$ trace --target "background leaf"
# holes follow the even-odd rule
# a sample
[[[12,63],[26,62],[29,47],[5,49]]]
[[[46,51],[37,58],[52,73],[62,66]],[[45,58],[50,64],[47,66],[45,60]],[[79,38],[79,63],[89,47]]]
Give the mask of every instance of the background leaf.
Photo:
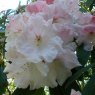
[[[11,94],[14,95],[45,95],[44,88],[42,88],[34,90],[29,90],[29,86],[27,89],[22,89],[18,88]]]
[[[3,72],[4,68],[0,67],[0,95],[1,95],[5,92],[6,88],[8,85],[7,78],[5,74]]]
[[[90,80],[89,80],[87,84],[83,90],[82,95],[95,95],[95,74],[93,74],[93,75]]]
[[[88,62],[91,52],[89,51],[84,50],[84,45],[83,44],[78,47],[77,48],[77,56],[80,63],[80,64],[84,65]]]

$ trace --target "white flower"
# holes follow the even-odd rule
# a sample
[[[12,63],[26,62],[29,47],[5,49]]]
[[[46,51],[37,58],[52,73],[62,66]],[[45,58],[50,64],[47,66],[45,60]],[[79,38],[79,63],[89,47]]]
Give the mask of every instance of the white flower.
[[[19,35],[26,29],[27,22],[30,16],[28,13],[24,13],[22,14],[14,15],[9,17],[9,22],[6,26],[6,30],[5,35],[6,37],[7,35],[6,42],[8,42],[6,45],[6,50],[8,50],[10,48],[15,46],[16,44],[16,40],[17,40]]]
[[[67,49],[62,50],[59,56],[58,57],[62,63],[63,63],[66,68],[73,69],[74,67],[81,66],[78,61],[77,58],[76,54],[71,50],[67,48]]]
[[[17,51],[23,54],[29,61],[34,63],[38,63],[44,60],[44,61],[49,63],[53,61],[56,57],[58,53],[59,49],[55,46],[60,45],[62,47],[63,42],[59,36],[57,36],[56,29],[53,25],[52,23],[52,19],[51,21],[45,21],[42,17],[34,15],[36,16],[34,18],[34,16],[29,19],[29,25],[27,26],[27,30],[23,32],[22,33],[18,38],[16,42],[16,47]]]
[[[27,19],[26,25],[25,22],[23,20],[26,15],[24,14],[21,15],[18,15],[11,19],[10,23],[8,24],[7,29],[6,35],[7,37],[6,42],[9,42],[6,45],[6,49],[8,52],[8,49],[13,48],[15,47],[16,51],[27,57],[29,60],[35,63],[38,63],[42,61],[43,60],[45,60],[47,62],[52,62],[52,60],[56,57],[58,52],[58,48],[56,48],[57,43],[58,44],[62,46],[63,43],[60,37],[57,36],[56,29],[52,23],[52,20],[48,21],[45,21],[39,14],[38,16],[36,15],[26,17]],[[22,26],[18,25],[21,24]]]
[[[54,61],[53,63],[49,64],[48,63],[47,69],[48,67],[49,71],[46,77],[45,75],[44,75],[40,72],[39,72],[38,68],[43,68],[42,66],[46,65],[43,63],[37,64],[31,63],[27,63],[21,66],[17,64],[14,63],[10,64],[8,63],[5,69],[5,72],[8,72],[8,75],[7,75],[10,79],[10,77],[13,78],[14,78],[14,82],[17,87],[22,88],[27,88],[29,85],[31,90],[32,89],[43,87],[46,86],[52,87],[56,87],[59,84],[60,85],[64,84],[63,83],[71,74],[70,70],[65,68],[59,61]],[[43,72],[44,74],[44,71]]]
[[[6,57],[7,61],[11,61],[11,62],[19,65],[23,65],[23,64],[27,63],[28,59],[27,61],[26,57],[19,52],[17,51],[15,47],[8,49],[6,53],[5,54],[5,59]]]

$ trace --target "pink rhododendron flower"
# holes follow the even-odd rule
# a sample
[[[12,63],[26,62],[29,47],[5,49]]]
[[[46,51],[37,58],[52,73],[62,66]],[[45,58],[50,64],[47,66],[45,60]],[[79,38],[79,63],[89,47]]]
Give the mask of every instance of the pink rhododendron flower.
[[[13,16],[13,15],[8,17],[9,22],[6,26],[7,33],[6,34],[9,34],[13,32],[19,32],[23,31],[24,27],[26,27],[26,25],[24,24],[28,23],[28,21],[30,14],[26,13],[22,13],[24,14],[20,14]],[[6,35],[6,36],[7,36],[8,35]]]
[[[47,4],[51,4],[55,1],[53,0],[36,0],[39,1],[46,1]]]
[[[91,50],[93,45],[95,45],[95,27],[94,18],[95,20],[94,16],[93,16],[88,13],[84,13],[86,14],[79,13],[79,16],[77,16],[76,23],[76,24],[80,26],[81,27],[77,30],[78,36],[77,37],[77,41],[80,45],[82,42],[85,46],[86,51],[87,50]]]
[[[36,1],[38,2],[33,2],[30,4],[26,6],[26,11],[30,13],[36,13],[41,12],[44,7],[46,6],[46,2],[44,1]]]
[[[84,14],[80,12],[76,12],[78,13],[74,15],[76,21],[74,22],[81,25],[83,25],[91,23],[92,15],[89,13],[84,13]]]
[[[91,21],[91,23],[95,24],[95,16],[92,16]]]
[[[59,3],[55,3],[44,8],[43,11],[44,14],[46,19],[54,18],[52,19],[57,20],[57,22],[63,21],[63,23],[66,19],[66,24],[68,20],[70,23],[70,19],[72,19],[71,15],[64,9],[66,8],[63,8],[64,2],[57,2]],[[60,6],[60,7],[59,8],[59,6]]]
[[[76,34],[75,35],[73,27],[69,26],[70,25],[66,26],[68,25],[64,25],[62,26],[58,26],[58,32],[59,30],[58,34],[64,42],[65,44],[69,43],[73,41]]]
[[[53,3],[54,0],[46,0],[47,4],[49,4]]]

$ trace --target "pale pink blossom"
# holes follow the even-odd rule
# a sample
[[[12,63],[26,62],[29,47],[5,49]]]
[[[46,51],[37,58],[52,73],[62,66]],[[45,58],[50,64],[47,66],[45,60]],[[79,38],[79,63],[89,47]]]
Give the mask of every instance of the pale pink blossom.
[[[74,27],[73,27],[69,25],[61,25],[63,26],[59,26],[57,27],[58,31],[58,34],[64,42],[66,44],[70,43],[75,39],[73,38],[77,35],[76,34],[74,31]]]
[[[58,3],[56,4],[60,3],[62,5],[59,7],[63,7],[63,9],[64,9],[69,13],[73,15],[77,13],[79,11],[79,7],[78,3],[79,5],[79,0],[54,0],[54,3]]]
[[[91,19],[91,23],[95,24],[95,16],[91,16],[92,18]]]
[[[58,22],[58,23],[62,22],[64,24],[68,22],[69,20],[69,23],[72,18],[72,16],[65,10],[63,6],[64,2],[58,2],[60,3],[55,3],[44,8],[43,11],[44,15],[46,19],[50,19],[53,18],[54,19],[54,23]],[[60,6],[60,7],[59,8],[59,6]]]
[[[55,26],[52,22],[52,19],[46,21],[43,17],[43,16],[36,14],[32,15],[28,15],[28,18],[24,17],[27,22],[27,23],[22,22],[26,25],[25,26],[20,28],[24,31],[18,31],[14,32],[14,30],[10,28],[13,28],[11,23],[9,23],[10,27],[9,29],[11,30],[7,35],[6,44],[5,46],[7,51],[5,54],[6,60],[13,62],[10,64],[8,63],[5,69],[5,72],[8,72],[8,78],[14,78],[15,87],[16,86],[19,88],[27,88],[30,84],[30,89],[35,89],[46,86],[46,85],[50,87],[55,87],[59,84],[60,85],[62,85],[66,79],[70,76],[71,76],[71,69],[77,66],[79,66],[79,63],[75,54],[74,51],[67,49],[63,43],[63,41],[58,34],[57,30]],[[21,20],[23,20],[23,13],[21,16]],[[19,22],[18,18],[17,20],[16,18],[17,23]],[[59,55],[60,57],[60,58],[58,57]],[[57,83],[56,81],[57,79]],[[15,29],[15,26],[14,27]]]
[[[22,13],[14,15],[9,18],[9,22],[6,26],[6,31],[5,35],[7,36],[6,41],[7,42],[5,46],[6,51],[5,56],[7,61],[11,61],[13,63],[11,64],[7,63],[9,64],[6,65],[5,72],[8,72],[8,78],[14,78],[14,82],[16,87],[21,88],[26,88],[30,85],[30,89],[37,89],[44,86],[55,87],[58,85],[62,85],[66,79],[70,76],[71,76],[71,69],[80,65],[78,61],[76,56],[75,51],[76,46],[74,42],[72,42],[75,36],[80,42],[80,35],[87,37],[87,35],[83,35],[84,32],[85,34],[85,30],[88,30],[89,35],[91,28],[94,32],[94,28],[92,28],[92,24],[94,24],[94,21],[91,20],[91,22],[87,21],[88,25],[90,25],[91,23],[91,27],[86,26],[84,22],[85,29],[79,21],[80,18],[76,15],[75,7],[78,11],[78,1],[72,0],[66,0],[68,1],[63,0],[57,1],[59,2],[52,0],[38,0],[26,6],[26,11]]]
[[[85,25],[91,23],[92,15],[89,13],[76,12],[78,13],[74,15],[75,19],[75,23],[78,23],[80,25]]]
[[[26,27],[26,23],[28,23],[28,20],[30,16],[30,14],[26,13],[22,13],[24,14],[18,14],[14,16],[14,15],[8,17],[9,22],[6,26],[6,31],[7,29],[6,36],[14,32],[21,32],[25,29],[23,28]]]
[[[82,42],[85,46],[86,51],[87,50],[91,50],[93,45],[95,45],[95,20],[94,22],[95,18],[95,17],[87,13],[83,14],[81,13],[77,19],[76,20],[77,25],[81,26],[80,27],[80,28],[81,29],[77,30],[78,36],[77,37],[77,41],[80,45]]]
[[[72,89],[71,92],[71,94],[69,95],[80,95],[82,94],[78,91],[76,91]]]

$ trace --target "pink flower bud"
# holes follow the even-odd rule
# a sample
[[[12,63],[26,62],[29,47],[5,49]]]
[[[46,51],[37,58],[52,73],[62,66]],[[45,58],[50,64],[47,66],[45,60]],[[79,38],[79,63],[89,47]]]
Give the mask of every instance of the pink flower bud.
[[[51,4],[55,1],[53,0],[36,0],[39,1],[46,1],[47,4]]]
[[[26,11],[32,13],[37,13],[42,11],[42,9],[46,6],[46,2],[44,1],[38,1],[33,3],[32,3],[26,6]]]

